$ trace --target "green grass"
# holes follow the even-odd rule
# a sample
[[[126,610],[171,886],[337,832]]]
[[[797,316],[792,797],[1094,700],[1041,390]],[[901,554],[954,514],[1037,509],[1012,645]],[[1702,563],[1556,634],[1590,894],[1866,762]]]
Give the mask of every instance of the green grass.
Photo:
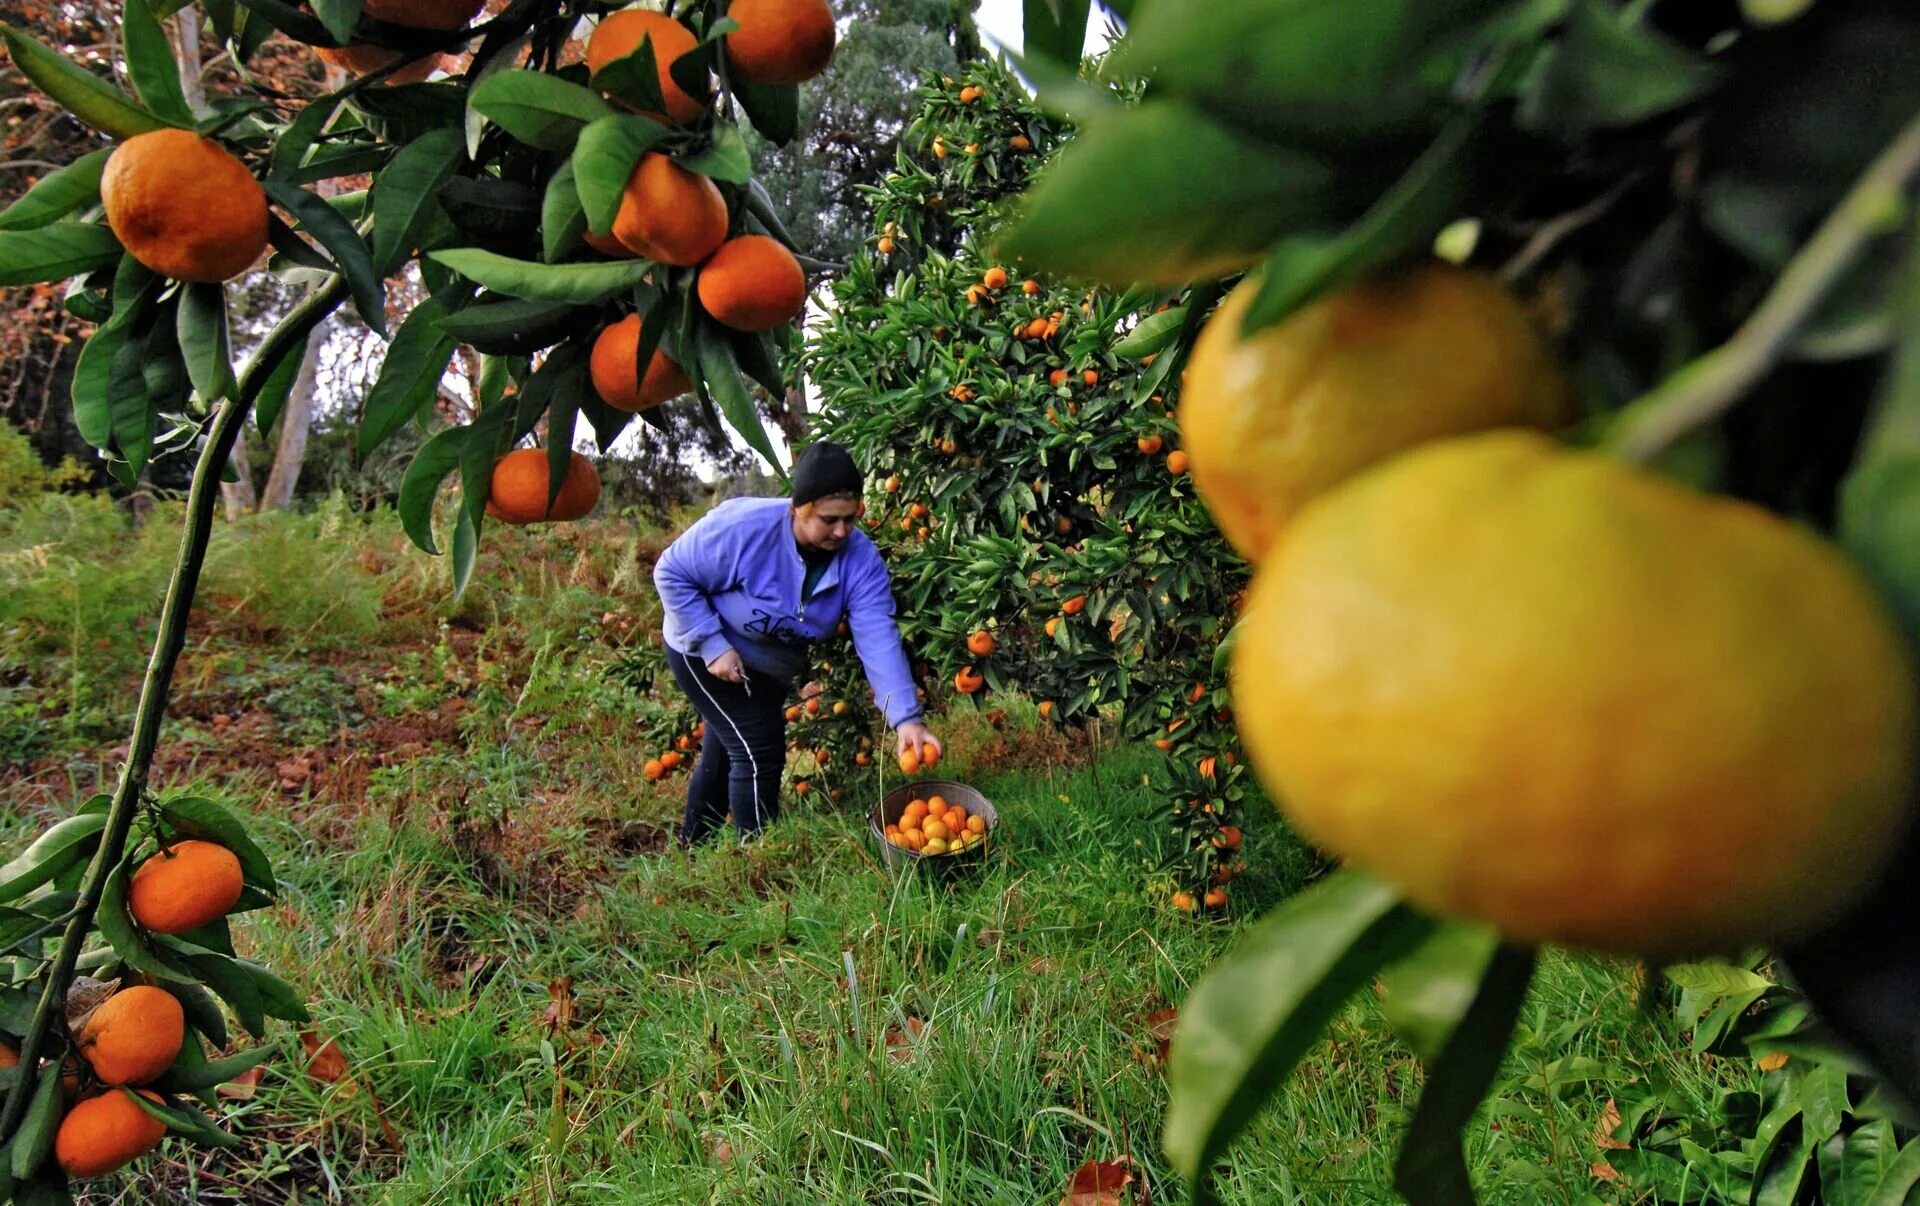
[[[955,719],[951,773],[988,793],[1006,819],[983,869],[951,879],[889,876],[878,864],[856,807],[795,811],[757,845],[678,854],[665,842],[684,781],[643,782],[645,702],[618,681],[624,640],[607,640],[599,619],[608,610],[653,623],[643,553],[653,535],[609,522],[573,528],[563,549],[516,535],[492,544],[468,599],[448,609],[437,564],[404,549],[391,519],[322,513],[219,527],[205,615],[198,618],[168,739],[173,779],[247,810],[286,881],[281,905],[249,916],[236,940],[311,993],[318,1032],[336,1037],[351,1063],[352,1082],[315,1082],[293,1033],[253,1099],[225,1103],[246,1148],[211,1156],[174,1146],[92,1201],[632,1202],[1055,1202],[1078,1163],[1132,1153],[1159,1201],[1181,1193],[1157,1145],[1167,1094],[1148,1015],[1174,1006],[1244,927],[1300,887],[1319,864],[1263,805],[1248,819],[1248,874],[1236,880],[1231,918],[1197,922],[1161,907],[1161,816],[1139,787],[1153,752],[1105,748],[1092,763],[993,758],[979,714]],[[1675,1113],[1710,1119],[1721,1091],[1754,1084],[1751,1065],[1693,1056],[1669,1008],[1642,1009],[1634,968],[1555,955],[1546,959],[1497,1089],[1470,1130],[1469,1156],[1486,1202],[1643,1200],[1594,1174],[1594,1127],[1610,1096],[1659,1092]],[[112,769],[96,725],[71,723],[60,674],[86,672],[99,717],[128,712],[140,642],[107,631],[140,615],[168,542],[114,527],[83,508],[76,519],[0,512],[0,564],[11,577],[0,665],[16,667],[0,707],[32,707],[44,726],[34,757],[0,785],[0,839],[10,848]],[[1363,993],[1230,1154],[1219,1181],[1229,1203],[1387,1201],[1393,1151],[1422,1083],[1420,1067]],[[271,762],[316,747],[332,758],[319,784],[281,791]],[[39,579],[19,568],[24,541],[54,533],[62,568]],[[547,1016],[557,996],[572,1001],[573,1027]],[[1031,708],[1008,707],[1006,726],[1031,725]],[[259,714],[218,729],[211,712]]]

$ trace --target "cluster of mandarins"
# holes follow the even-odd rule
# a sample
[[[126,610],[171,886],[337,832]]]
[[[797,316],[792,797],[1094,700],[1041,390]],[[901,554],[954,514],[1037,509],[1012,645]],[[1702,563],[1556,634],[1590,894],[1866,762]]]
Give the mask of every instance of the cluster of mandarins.
[[[187,1039],[184,1010],[178,999],[163,988],[137,983],[114,992],[73,1025],[79,1060],[67,1060],[59,1088],[69,1104],[54,1134],[53,1155],[69,1178],[95,1177],[117,1169],[157,1147],[166,1132],[166,1124],[135,1101],[134,1092],[158,1106],[164,1103],[158,1094],[145,1088],[173,1067]],[[213,842],[182,840],[145,861],[130,879],[128,902],[133,921],[151,934],[187,934],[224,918],[239,901],[243,886],[242,866],[232,851]],[[18,1065],[19,1051],[0,1042],[0,1069]]]
[[[933,794],[922,799],[917,797],[906,805],[897,824],[886,825],[884,832],[887,840],[896,847],[925,855],[952,855],[982,845],[986,841],[988,826],[984,815],[969,815],[963,806],[949,803],[942,795]]]
[[[804,309],[806,278],[798,259],[779,240],[760,234],[729,234],[730,217],[725,197],[710,178],[683,167],[667,154],[648,150],[633,167],[609,234],[585,233],[588,246],[610,258],[643,258],[668,267],[696,267],[695,292],[703,310],[721,325],[750,334],[790,323]],[[726,15],[742,27],[724,37],[729,69],[736,78],[767,85],[797,84],[820,74],[831,59],[836,33],[825,0],[734,0]],[[692,31],[670,16],[644,9],[628,9],[603,17],[587,41],[586,62],[593,73],[650,45],[666,112],[641,114],[668,124],[689,125],[707,113],[707,100],[684,90],[670,72],[675,62],[698,46]],[[689,376],[658,341],[644,367],[638,362],[643,340],[641,316],[632,313],[603,329],[591,349],[590,374],[595,391],[609,407],[635,414],[690,391]],[[590,461],[576,452],[550,510],[547,456],[537,449],[510,453],[498,462],[490,486],[489,514],[511,524],[577,519],[589,512],[599,496],[599,479]]]
[[[657,781],[670,775],[683,766],[690,766],[704,737],[705,727],[704,722],[698,722],[689,733],[680,735],[673,740],[672,747],[649,759],[643,765],[643,776],[649,781]]]

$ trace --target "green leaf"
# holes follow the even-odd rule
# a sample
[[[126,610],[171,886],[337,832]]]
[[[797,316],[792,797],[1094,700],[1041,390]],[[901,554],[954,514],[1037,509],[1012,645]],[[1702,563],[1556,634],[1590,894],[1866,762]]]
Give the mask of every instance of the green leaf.
[[[1380,978],[1385,991],[1379,1005],[1394,1032],[1429,1064],[1442,1056],[1449,1036],[1470,1007],[1499,945],[1498,936],[1489,926],[1444,921],[1414,952],[1384,970]]]
[[[403,475],[398,497],[397,510],[405,531],[417,546],[430,555],[438,555],[439,550],[433,538],[432,525],[433,503],[441,485],[460,463],[462,454],[469,440],[476,437],[474,426],[487,420],[484,415],[475,425],[444,429],[428,438],[414,456]]]
[[[213,842],[230,850],[240,862],[244,882],[270,893],[276,890],[276,882],[269,859],[251,838],[244,824],[227,809],[210,799],[196,796],[181,796],[165,799],[160,806],[160,814],[172,828],[187,837]]]
[[[580,201],[571,158],[561,165],[549,181],[543,196],[541,225],[543,259],[549,263],[556,262],[578,245],[587,226],[585,212]]]
[[[776,398],[784,397],[787,386],[779,371],[779,351],[770,331],[751,333],[728,330],[727,336],[732,345],[736,360],[745,374]],[[642,348],[641,353],[650,357],[650,349]],[[653,332],[643,332],[643,343],[648,341],[645,337]]]
[[[129,400],[124,390],[116,390],[116,374],[124,349],[134,342],[133,337],[147,321],[162,281],[130,256],[123,256],[114,278],[112,314],[84,344],[76,364],[71,385],[76,425],[89,444],[104,451],[112,448],[117,414]],[[134,393],[141,396],[136,400],[144,406],[144,383]]]
[[[219,1047],[227,1046],[229,1039],[224,1017],[218,1005],[200,983],[184,980],[168,983],[167,990],[180,1002],[187,1025]],[[191,966],[192,952],[171,944],[171,939],[158,940],[166,944],[169,956],[177,959],[183,967],[193,970]],[[198,1043],[189,1042],[182,1046],[198,1049]]]
[[[193,971],[199,980],[225,1001],[242,1027],[252,1036],[259,1038],[265,1034],[265,1015],[263,999],[254,978],[236,959],[214,952],[191,952],[180,956]]]
[[[500,28],[489,33],[471,59],[466,73],[467,103],[462,123],[469,159],[479,160],[487,124],[487,117],[473,106],[473,94],[488,80],[504,72],[517,70],[515,65],[524,53],[532,38],[532,29],[512,29]]]
[[[1089,0],[1023,0],[1023,55],[1041,55],[1061,64],[1077,67],[1081,59],[1091,5]]]
[[[1836,1202],[1848,1201],[1848,1206],[1902,1206],[1910,1201],[1916,1186],[1920,1186],[1920,1140],[1908,1140],[1891,1161],[1885,1164],[1877,1184],[1868,1185],[1860,1197],[1851,1201],[1844,1199],[1832,1199]]]
[[[179,344],[193,386],[202,398],[212,401],[227,397],[236,385],[231,364],[231,351],[225,293],[222,285],[191,283],[183,286],[179,299],[177,322]]]
[[[164,1122],[170,1131],[181,1134],[202,1145],[229,1149],[241,1147],[240,1140],[215,1126],[197,1109],[178,1102],[167,1105],[158,1104],[131,1090],[121,1089],[132,1097],[147,1114]]]
[[[1679,987],[1711,997],[1729,996],[1773,987],[1773,982],[1758,974],[1729,964],[1706,962],[1668,965],[1662,969],[1663,976]]]
[[[733,76],[729,78],[730,89],[758,133],[776,146],[786,146],[797,136],[799,129],[799,91],[796,85],[765,85]]]
[[[0,37],[4,39],[14,64],[37,86],[63,108],[88,125],[121,139],[167,127],[168,123],[151,114],[113,86],[10,26],[0,26]],[[0,247],[0,263],[13,263]]]
[[[387,167],[374,177],[372,198],[373,228],[372,254],[376,270],[384,279],[398,270],[414,249],[431,214],[434,196],[453,173],[464,154],[464,141],[459,130],[444,127],[402,146]]]
[[[1160,0],[1144,7],[1115,56],[1114,71],[1152,75],[1154,86],[1284,145],[1358,144],[1411,131],[1437,111],[1444,96],[1422,68],[1443,40],[1461,41],[1458,35],[1501,6],[1498,0],[1239,0],[1228,6],[1200,0]]]
[[[318,195],[283,181],[268,181],[264,186],[270,198],[298,220],[300,230],[315,239],[332,257],[346,277],[362,321],[377,334],[386,335],[384,279],[376,271],[370,250],[348,220]]]
[[[98,201],[101,176],[112,148],[102,148],[91,152],[44,177],[26,193],[0,213],[0,231],[32,229],[45,226]]]
[[[60,1076],[49,1071],[41,1075],[25,1113],[10,1141],[11,1171],[16,1178],[25,1179],[33,1177],[52,1152],[57,1128],[63,1113],[59,1088]]]
[[[415,307],[400,326],[388,348],[380,375],[366,396],[355,444],[360,457],[368,456],[434,400],[458,342],[440,328],[441,321],[454,306],[464,303],[472,288],[463,286],[433,295]]]
[[[641,282],[654,267],[650,261],[634,260],[560,264],[549,264],[511,259],[486,250],[467,248],[431,252],[427,257],[497,293],[522,299],[594,304],[623,293]]]
[[[1806,1135],[1804,1118],[1796,1112],[1762,1147],[1754,1162],[1752,1206],[1791,1206],[1800,1200],[1800,1194],[1812,1157],[1812,1142]]]
[[[609,63],[593,74],[589,82],[595,92],[610,94],[630,103],[643,112],[659,113],[664,111],[665,103],[651,37],[644,37],[634,51]]]
[[[469,509],[462,507],[457,516],[452,549],[453,595],[457,598],[463,593],[469,581],[477,559],[478,539],[478,526]]]
[[[1253,141],[1195,110],[1173,102],[1150,103],[1089,124],[1042,173],[1015,222],[995,250],[1000,260],[1022,259],[1029,270],[1051,271],[1121,285],[1137,283],[1168,285],[1224,275],[1250,265],[1277,236],[1326,216],[1335,199],[1335,174],[1326,164],[1304,153]]]
[[[329,32],[340,44],[345,45],[354,41],[353,34],[362,12],[362,0],[312,0],[313,10]]]
[[[267,176],[269,180],[293,181],[298,177],[316,140],[325,132],[344,98],[341,93],[332,93],[310,101],[275,142],[269,163]]]
[[[729,424],[747,444],[762,456],[778,476],[783,474],[778,458],[759,415],[746,389],[730,343],[715,323],[701,322],[694,329],[695,354],[700,370],[698,382],[702,396],[710,398],[719,408]]]
[[[1176,340],[1187,314],[1186,306],[1175,306],[1144,318],[1122,339],[1110,348],[1114,355],[1129,359],[1139,359],[1158,353]]]
[[[1491,956],[1474,992],[1449,1029],[1443,1049],[1430,1064],[1421,1099],[1404,1138],[1395,1166],[1395,1185],[1401,1194],[1420,1203],[1473,1205],[1477,1200],[1464,1158],[1462,1132],[1491,1085],[1509,1041],[1535,967],[1533,951],[1501,945]]]
[[[1172,1046],[1169,1072],[1170,1096],[1162,1143],[1177,1170],[1192,1183],[1204,1184],[1216,1159],[1322,1033],[1329,1020],[1377,969],[1413,949],[1432,931],[1433,923],[1404,906],[1391,889],[1355,871],[1343,869],[1285,902],[1249,930],[1235,947],[1211,965],[1184,1005]]]
[[[148,395],[145,377],[147,331],[139,330],[137,326],[115,351],[108,372],[108,392],[110,403],[113,447],[128,464],[130,475],[137,479],[151,455],[155,427],[153,405]],[[156,315],[158,321],[172,322],[173,318],[162,305]]]
[[[659,122],[633,115],[614,115],[596,120],[581,131],[572,159],[579,194],[591,231],[600,235],[609,234],[627,183],[642,154],[666,137],[670,130]]]
[[[488,299],[441,318],[439,325],[443,332],[489,355],[524,355],[549,347],[594,321],[597,313],[569,302],[516,299]]]
[[[1887,601],[1911,642],[1920,640],[1920,237],[1910,237],[1896,305],[1898,341],[1891,353],[1855,466],[1842,484],[1838,524],[1840,543],[1859,563]],[[1908,228],[1920,236],[1920,222],[1912,222]]]
[[[160,1084],[164,1089],[180,1092],[198,1092],[230,1082],[243,1073],[263,1064],[277,1054],[278,1048],[271,1046],[261,1046],[189,1068],[176,1067],[170,1070]]]
[[[578,417],[580,390],[555,391],[549,410],[547,441],[549,484],[549,497],[546,504],[549,514],[567,478],[571,465],[573,439]]]
[[[29,229],[0,230],[0,287],[55,281],[104,268],[117,262],[123,253],[120,243],[105,225],[71,221],[59,221]]]
[[[590,123],[616,115],[616,110],[591,89],[539,71],[515,69],[489,76],[473,89],[469,104],[519,141],[544,150],[569,151]]]
[[[48,920],[35,914],[15,909],[0,907],[0,954],[12,953],[15,947],[24,942],[37,931],[43,930],[48,924]],[[29,956],[38,952],[28,951]]]
[[[170,302],[171,312],[165,304],[157,313],[147,332],[140,367],[144,390],[149,407],[155,412],[184,410],[194,390],[179,331],[179,313],[185,308],[188,286],[183,284]]]
[[[1601,0],[1575,0],[1562,38],[1523,95],[1517,117],[1521,125],[1571,139],[1596,129],[1629,125],[1695,101],[1716,87],[1723,78],[1723,70],[1640,21],[1637,15]]]
[[[146,0],[125,0],[122,7],[123,35],[128,75],[139,98],[156,117],[171,124],[192,128],[195,116],[186,100],[172,46]]]
[[[12,1202],[16,1206],[74,1206],[74,1200],[64,1174],[50,1170],[37,1179],[14,1186]],[[5,1152],[5,1148],[0,1146],[0,1152]],[[0,1188],[6,1183],[0,1180]]]
[[[250,16],[244,31],[247,44],[243,49],[242,62],[276,29],[294,40],[308,45],[325,46],[338,43],[321,21],[306,11],[304,5],[289,3],[284,0],[238,0],[249,10]]]
[[[1473,133],[1477,117],[1471,115],[1458,118],[1359,220],[1333,236],[1294,235],[1283,238],[1268,255],[1262,269],[1259,290],[1243,318],[1243,333],[1248,334],[1277,322],[1319,294],[1339,287],[1431,244],[1438,232],[1457,216],[1472,179]]]
[[[752,162],[744,137],[736,126],[722,124],[715,127],[712,146],[682,161],[684,166],[689,170],[714,179],[735,184],[744,184],[753,177]]]
[[[51,881],[63,870],[91,854],[105,825],[105,818],[97,813],[66,818],[47,829],[23,852],[0,868],[0,901],[16,900],[38,887]]]
[[[292,391],[308,349],[310,336],[303,338],[283,356],[263,384],[255,402],[254,412],[258,431],[264,434],[272,430],[285,403]]]
[[[305,1024],[311,1022],[311,1017],[302,998],[291,985],[255,961],[243,959],[235,961],[252,976],[268,1016],[297,1024]]]
[[[791,249],[796,247],[795,241],[776,211],[772,199],[758,178],[750,179],[744,198],[746,209],[763,227],[767,233]]]

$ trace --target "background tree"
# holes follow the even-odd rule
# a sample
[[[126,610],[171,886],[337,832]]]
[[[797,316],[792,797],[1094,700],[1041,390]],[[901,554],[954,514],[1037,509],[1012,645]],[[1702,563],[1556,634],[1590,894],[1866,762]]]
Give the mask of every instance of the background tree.
[[[927,74],[950,75],[983,52],[973,15],[979,0],[855,0],[838,11],[846,32],[836,50],[833,69],[801,90],[801,137],[784,149],[756,139],[754,149],[755,167],[783,212],[790,215],[796,243],[817,259],[845,264],[867,237],[866,206],[858,190],[875,185],[893,166],[904,131],[917,104],[916,89]]]

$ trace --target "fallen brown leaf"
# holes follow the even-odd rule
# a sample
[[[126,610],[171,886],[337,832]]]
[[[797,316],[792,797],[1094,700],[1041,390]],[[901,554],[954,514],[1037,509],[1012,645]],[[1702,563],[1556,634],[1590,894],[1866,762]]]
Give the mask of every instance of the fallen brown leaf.
[[[1599,1118],[1594,1125],[1592,1136],[1595,1145],[1602,1150],[1625,1150],[1630,1148],[1631,1144],[1614,1138],[1614,1133],[1621,1125],[1621,1114],[1614,1099],[1610,1098],[1606,1101]]]
[[[1617,1181],[1621,1175],[1605,1159],[1594,1161],[1590,1166],[1590,1174],[1598,1179],[1605,1181]]]
[[[1129,1161],[1124,1157],[1114,1161],[1087,1161],[1076,1170],[1061,1200],[1061,1206],[1123,1206],[1132,1196],[1129,1187],[1133,1185],[1135,1178]]]
[[[926,1030],[926,1024],[916,1016],[909,1015],[905,1020],[905,1026],[890,1026],[885,1035],[885,1045],[888,1055],[900,1062],[909,1062],[915,1054],[917,1042]]]
[[[251,1099],[255,1094],[263,1074],[263,1068],[257,1065],[237,1075],[232,1080],[217,1086],[216,1092],[219,1097],[237,1100]]]
[[[309,1076],[324,1083],[335,1083],[349,1079],[349,1064],[333,1038],[323,1038],[314,1031],[302,1031],[301,1040],[309,1055],[307,1070]]]

